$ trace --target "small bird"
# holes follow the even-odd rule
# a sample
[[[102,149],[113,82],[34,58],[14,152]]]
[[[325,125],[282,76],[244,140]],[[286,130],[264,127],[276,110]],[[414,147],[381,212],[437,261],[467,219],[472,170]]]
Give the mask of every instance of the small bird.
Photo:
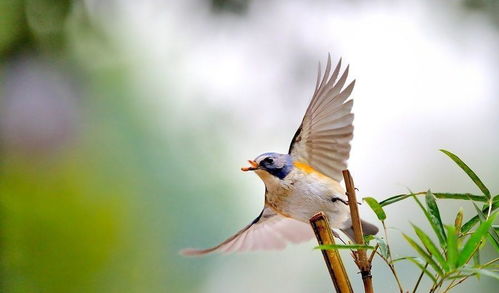
[[[350,239],[354,238],[347,198],[341,184],[342,172],[347,166],[346,162],[349,157],[350,145],[353,135],[352,99],[348,100],[355,84],[355,80],[343,89],[348,75],[349,65],[340,76],[341,58],[332,72],[331,59],[329,54],[324,74],[321,79],[321,68],[320,64],[314,93],[303,119],[292,140],[287,154],[273,153],[264,153],[249,162],[250,166],[241,168],[242,171],[253,171],[261,178],[265,185],[265,205],[260,215],[244,228],[218,245],[211,248],[199,250],[193,249],[186,249],[180,252],[185,255],[202,255],[214,252],[226,253],[259,250],[283,249],[288,242],[299,243],[311,239],[314,235],[308,220],[317,213],[322,211],[328,216],[331,228],[343,231]],[[376,235],[378,228],[362,219],[361,224],[365,235]]]

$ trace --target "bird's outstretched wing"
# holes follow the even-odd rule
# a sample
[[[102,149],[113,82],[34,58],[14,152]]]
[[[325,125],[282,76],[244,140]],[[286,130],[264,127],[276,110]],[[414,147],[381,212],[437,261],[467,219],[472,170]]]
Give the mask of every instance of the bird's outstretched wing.
[[[348,75],[349,68],[348,65],[340,77],[341,58],[331,74],[331,58],[329,55],[324,75],[321,80],[321,70],[319,64],[319,69],[316,87],[311,101],[308,107],[301,124],[294,136],[290,146],[289,153],[294,159],[305,162],[322,173],[338,181],[342,179],[342,170],[346,169],[348,159],[351,146],[350,142],[353,136],[353,126],[352,124],[354,116],[351,112],[353,104],[353,100],[347,101],[354,87],[355,80],[343,89]]]
[[[310,239],[314,236],[313,232],[310,226],[306,224],[293,219],[284,217],[276,213],[266,206],[257,218],[250,224],[237,233],[215,247],[201,250],[191,249],[182,250],[181,254],[189,256],[193,256],[202,255],[214,252],[227,253],[248,251],[261,250],[273,250],[282,249],[286,246],[287,242],[298,243],[306,241]]]

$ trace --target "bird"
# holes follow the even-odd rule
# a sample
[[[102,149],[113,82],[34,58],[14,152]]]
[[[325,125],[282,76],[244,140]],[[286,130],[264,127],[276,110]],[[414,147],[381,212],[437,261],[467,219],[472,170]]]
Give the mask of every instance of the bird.
[[[330,53],[322,76],[320,62],[314,93],[299,127],[293,137],[287,154],[271,152],[261,154],[252,160],[248,160],[250,166],[241,168],[243,172],[255,172],[265,184],[265,198],[263,210],[253,221],[238,232],[216,246],[205,249],[184,249],[180,253],[187,256],[197,256],[212,253],[229,253],[262,250],[276,250],[285,248],[287,244],[304,242],[314,237],[313,231],[309,224],[309,219],[319,212],[324,212],[328,217],[331,229],[339,229],[353,240],[354,236],[347,197],[340,183],[342,179],[342,170],[346,169],[353,136],[353,99],[349,99],[355,85],[355,79],[345,87],[349,70],[349,65],[341,72],[341,57],[333,70]],[[376,226],[361,219],[362,229],[365,235],[374,235],[379,231]]]

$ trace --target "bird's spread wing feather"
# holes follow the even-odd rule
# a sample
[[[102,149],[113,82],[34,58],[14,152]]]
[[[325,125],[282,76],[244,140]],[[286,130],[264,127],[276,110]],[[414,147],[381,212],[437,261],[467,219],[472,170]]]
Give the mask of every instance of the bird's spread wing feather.
[[[344,88],[348,74],[349,69],[348,65],[340,76],[341,58],[332,72],[331,59],[329,55],[324,75],[321,80],[321,70],[319,65],[318,77],[313,97],[308,107],[301,124],[294,136],[290,146],[289,153],[294,159],[305,162],[322,173],[340,182],[343,174],[340,172],[346,168],[350,150],[350,142],[353,136],[353,126],[352,124],[354,116],[351,112],[353,104],[353,100],[347,101],[354,87],[355,81],[352,82]]]
[[[286,246],[287,242],[298,243],[306,241],[312,238],[314,234],[309,225],[290,218],[286,218],[276,213],[266,206],[257,218],[250,224],[237,233],[215,247],[201,250],[191,249],[184,249],[180,254],[191,256],[208,254],[214,252],[227,253],[248,251],[261,250],[271,250],[282,249]]]

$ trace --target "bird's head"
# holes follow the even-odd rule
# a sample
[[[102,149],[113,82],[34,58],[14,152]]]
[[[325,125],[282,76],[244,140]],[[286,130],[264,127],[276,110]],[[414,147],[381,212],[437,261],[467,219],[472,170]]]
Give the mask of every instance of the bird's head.
[[[290,173],[293,168],[292,160],[290,155],[286,154],[272,153],[264,153],[253,160],[249,160],[250,166],[241,168],[242,171],[254,171],[262,178],[268,174],[272,175],[282,180]]]

